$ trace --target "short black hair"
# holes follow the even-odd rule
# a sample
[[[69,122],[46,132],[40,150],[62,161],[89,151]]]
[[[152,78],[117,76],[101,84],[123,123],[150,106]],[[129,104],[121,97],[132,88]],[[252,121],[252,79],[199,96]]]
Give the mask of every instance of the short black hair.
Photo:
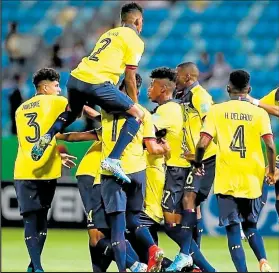
[[[183,62],[185,63],[181,63],[177,65],[177,67],[184,68],[191,66],[196,66],[196,64],[192,62]]]
[[[167,79],[172,82],[175,82],[176,78],[176,74],[174,70],[170,68],[166,67],[159,67],[161,68],[157,68],[151,71],[150,78],[153,79]]]
[[[124,4],[121,9],[121,20],[124,21],[126,20],[128,14],[132,12],[139,11],[141,13],[143,13],[143,8],[138,4],[134,2],[129,3],[125,4]]]
[[[139,90],[142,84],[142,76],[141,78],[140,74],[136,73],[136,81],[137,89]],[[119,86],[119,89],[122,90],[125,86],[125,79],[123,79]]]
[[[33,83],[36,88],[38,87],[40,82],[45,80],[52,81],[60,81],[60,76],[58,72],[52,68],[43,68],[39,70],[33,75]]]
[[[250,75],[247,71],[243,70],[236,70],[230,73],[229,81],[237,90],[241,91],[248,86],[249,86],[250,80]]]

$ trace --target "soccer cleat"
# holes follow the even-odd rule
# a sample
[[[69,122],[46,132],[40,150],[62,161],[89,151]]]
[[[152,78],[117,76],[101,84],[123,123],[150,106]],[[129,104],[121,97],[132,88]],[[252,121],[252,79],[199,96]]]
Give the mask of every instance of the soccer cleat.
[[[32,267],[28,267],[26,272],[34,272],[34,269]]]
[[[122,169],[120,164],[120,160],[116,159],[106,158],[101,162],[101,165],[102,169],[106,170],[110,172],[116,177],[126,183],[131,183],[131,182],[130,178],[126,175]]]
[[[135,262],[131,267],[131,269],[130,267],[131,272],[147,272],[147,265],[143,263],[137,262]]]
[[[44,134],[46,135],[41,136],[39,140],[37,141],[33,147],[31,152],[31,156],[34,161],[38,161],[43,155],[43,154],[46,149],[50,144],[51,140],[51,136],[48,134]]]
[[[272,269],[267,260],[263,259],[260,261],[260,272],[273,272]]]
[[[148,265],[147,272],[160,272],[161,268],[161,264],[163,260],[164,256],[164,254],[163,250],[158,247],[159,246],[154,245],[149,248],[149,252]]]
[[[191,267],[193,264],[193,260],[191,256],[192,255],[186,255],[182,253],[179,253],[175,258],[175,259],[171,265],[165,270],[168,272],[178,272],[182,270],[182,268],[187,267]]]
[[[45,272],[42,270],[38,269],[34,272]]]

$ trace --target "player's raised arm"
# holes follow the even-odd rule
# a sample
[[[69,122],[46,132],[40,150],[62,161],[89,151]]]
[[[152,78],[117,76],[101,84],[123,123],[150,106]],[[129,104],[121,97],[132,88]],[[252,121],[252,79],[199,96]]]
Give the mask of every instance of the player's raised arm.
[[[251,103],[259,107],[264,109],[268,113],[277,117],[279,117],[279,88],[272,90],[271,92],[260,100],[258,100],[248,95],[247,97]]]

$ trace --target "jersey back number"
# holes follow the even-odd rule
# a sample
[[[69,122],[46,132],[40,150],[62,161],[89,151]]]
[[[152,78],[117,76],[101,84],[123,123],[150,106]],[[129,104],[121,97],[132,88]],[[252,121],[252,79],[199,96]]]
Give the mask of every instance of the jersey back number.
[[[34,128],[34,135],[33,137],[29,136],[25,137],[28,142],[33,143],[37,142],[39,140],[40,136],[40,127],[38,123],[36,122],[37,114],[37,113],[33,112],[35,113],[27,113],[26,112],[25,117],[29,119],[28,120],[27,125],[30,127]]]
[[[89,56],[89,60],[95,61],[98,62],[99,60],[100,59],[96,56],[99,54],[111,43],[111,39],[110,38],[106,38],[100,41],[100,43],[104,45],[97,50],[98,51],[93,52],[93,54]]]
[[[240,158],[245,158],[246,153],[246,149],[244,141],[245,135],[244,125],[239,125],[241,126],[238,126],[234,134],[233,139],[229,147],[230,147],[231,151],[235,152],[239,152],[240,154]]]

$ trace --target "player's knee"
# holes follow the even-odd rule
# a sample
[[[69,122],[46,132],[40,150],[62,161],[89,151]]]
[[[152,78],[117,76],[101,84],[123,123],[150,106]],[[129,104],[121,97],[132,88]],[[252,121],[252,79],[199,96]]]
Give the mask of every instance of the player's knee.
[[[257,224],[252,222],[246,221],[242,223],[242,227],[243,231],[245,234],[248,233],[252,232],[256,230],[257,230]]]
[[[128,111],[128,113],[135,117],[136,119],[143,120],[143,119],[145,115],[144,111],[138,107],[138,106],[134,104]]]
[[[196,207],[195,203],[196,201],[196,193],[192,192],[186,192],[183,197],[182,204],[183,204],[183,208],[186,209],[192,209]]]
[[[103,239],[105,237],[103,233],[102,233],[96,229],[90,229],[89,231],[88,229],[89,238],[89,242],[90,246],[94,247],[98,244],[99,240]]]
[[[131,230],[135,230],[140,226],[139,215],[136,213],[127,212],[126,216],[127,228],[127,229]]]

